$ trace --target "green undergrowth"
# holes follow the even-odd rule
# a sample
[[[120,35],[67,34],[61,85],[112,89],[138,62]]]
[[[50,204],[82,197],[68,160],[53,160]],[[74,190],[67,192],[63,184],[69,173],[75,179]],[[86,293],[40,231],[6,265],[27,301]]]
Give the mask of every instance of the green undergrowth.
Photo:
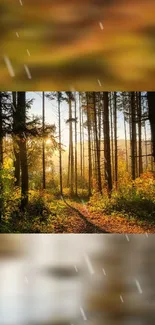
[[[107,215],[121,215],[127,218],[132,219],[137,219],[140,221],[147,220],[151,223],[155,223],[155,181],[151,174],[147,173],[140,178],[137,178],[136,180],[125,185],[125,186],[113,191],[110,198],[105,191],[102,195],[96,193],[92,196],[89,202],[89,207],[91,212],[100,212]]]
[[[24,212],[20,211],[20,193],[18,188],[14,194],[11,200],[5,202],[5,214],[2,219],[1,226],[1,233],[7,232],[24,233],[51,233],[64,232],[66,228],[67,214],[67,208],[65,203],[60,197],[56,199],[50,192],[44,191],[29,191],[29,201],[27,209]]]

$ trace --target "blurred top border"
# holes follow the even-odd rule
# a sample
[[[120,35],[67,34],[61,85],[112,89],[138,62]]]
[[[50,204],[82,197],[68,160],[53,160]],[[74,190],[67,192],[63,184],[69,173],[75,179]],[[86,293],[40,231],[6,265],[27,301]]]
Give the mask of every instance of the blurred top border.
[[[36,0],[1,0],[0,5],[0,12],[1,16],[0,23],[0,90],[37,91],[48,90],[93,91],[131,91],[135,90],[140,91],[151,91],[155,90],[154,76],[155,76],[155,21],[154,17],[155,7],[155,2],[151,0],[146,1],[142,0],[87,0],[83,1],[77,0]]]

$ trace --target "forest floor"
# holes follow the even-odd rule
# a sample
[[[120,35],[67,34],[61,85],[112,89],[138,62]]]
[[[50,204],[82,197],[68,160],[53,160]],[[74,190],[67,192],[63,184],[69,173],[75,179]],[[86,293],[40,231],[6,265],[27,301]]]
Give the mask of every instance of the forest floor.
[[[66,226],[66,232],[75,233],[134,233],[138,234],[147,233],[155,233],[155,223],[149,222],[151,221],[131,219],[125,216],[121,215],[104,215],[103,213],[94,211],[92,212],[89,206],[89,204],[85,203],[76,202],[72,200],[67,201],[68,205],[68,216]]]
[[[119,233],[117,234],[126,233],[124,234],[131,233],[139,234],[150,233],[155,233],[155,217],[136,218],[131,215],[123,214],[122,212],[112,211],[112,213],[106,213],[102,207],[102,202],[95,200],[97,199],[89,200],[87,197],[79,198],[80,197],[72,198],[68,196],[63,197],[53,195],[53,198],[50,193],[41,193],[38,197],[34,191],[32,200],[30,199],[28,210],[23,214],[18,208],[17,211],[13,211],[10,217],[4,217],[1,223],[0,232],[3,233],[73,233]]]

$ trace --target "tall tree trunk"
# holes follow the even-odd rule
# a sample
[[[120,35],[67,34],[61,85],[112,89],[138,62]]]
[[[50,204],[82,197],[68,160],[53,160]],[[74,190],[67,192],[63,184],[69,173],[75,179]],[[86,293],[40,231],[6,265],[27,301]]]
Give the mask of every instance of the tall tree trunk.
[[[110,119],[111,129],[110,127],[111,131],[111,150],[112,166],[112,180],[114,180],[115,176],[113,175],[115,175],[114,160],[114,143],[113,139],[114,141],[113,136],[113,121],[112,106],[112,97],[110,92]]]
[[[82,183],[83,173],[83,167],[82,152],[82,122],[81,105],[80,96],[80,92],[79,95],[79,113],[80,129],[80,171],[81,181]]]
[[[59,91],[58,93],[58,109],[59,125],[59,169],[60,185],[60,194],[63,195],[63,191],[62,178],[62,157],[61,142],[61,118],[60,103],[60,97],[61,95]]]
[[[149,119],[151,128],[151,132],[152,144],[153,150],[152,154],[154,158],[154,162],[155,160],[155,92],[148,92],[147,95],[148,100],[149,114]]]
[[[135,96],[134,92],[131,92],[131,158],[132,174],[132,179],[135,180],[136,176],[136,161],[135,163],[136,155],[136,132],[135,115]]]
[[[97,155],[97,151],[96,138],[95,123],[94,108],[93,110],[93,144],[94,160],[94,174],[96,183],[98,184],[98,165],[97,160],[98,162]]]
[[[123,97],[123,111],[124,123],[124,127],[125,141],[125,150],[126,164],[126,171],[128,172],[129,171],[128,162],[128,149],[127,134],[126,121],[125,116],[125,112],[124,107],[125,109],[124,104],[124,95]]]
[[[82,190],[83,192],[85,181],[85,143],[84,128],[84,113],[82,109],[82,155],[83,167],[82,165],[83,175],[82,186]]]
[[[67,182],[67,186],[69,189],[70,185],[70,147],[69,145],[68,158],[68,169]]]
[[[78,194],[77,191],[78,193],[77,184],[77,114],[76,99],[76,91],[75,93],[75,192],[76,196]]]
[[[138,95],[137,93],[138,98],[137,102],[138,102],[137,110],[138,120],[138,133],[139,143],[138,141],[139,147],[139,151],[138,149],[139,153],[139,176],[143,173],[142,158],[142,126],[141,128],[142,124],[142,115],[141,100],[141,93],[140,91]]]
[[[104,163],[105,175],[105,179],[107,183],[107,187],[109,195],[111,195],[112,187],[112,182],[111,167],[111,163],[110,146],[110,134],[109,119],[109,115],[108,98],[108,92],[104,92],[104,106],[103,115],[104,133]]]
[[[99,154],[100,166],[101,164],[101,107],[100,105],[101,95],[102,94],[98,93],[98,115],[97,113],[98,119],[98,123],[97,121],[98,129],[98,136],[99,150]]]
[[[46,187],[46,176],[45,167],[46,169],[45,164],[45,141],[44,137],[45,125],[45,95],[43,91],[42,96],[42,123],[43,135],[42,150],[42,161],[43,177],[43,191]]]
[[[124,125],[125,139],[125,149],[126,163],[126,167],[127,173],[129,171],[128,162],[128,149],[127,134],[126,123],[125,118],[125,114],[124,116]]]
[[[19,143],[19,139],[17,131],[18,130],[18,126],[20,122],[19,120],[19,116],[17,108],[17,92],[12,92],[13,104],[13,138],[14,154],[15,158],[14,165],[14,170],[15,182],[15,186],[20,186],[20,160]]]
[[[143,128],[144,132],[144,142],[145,156],[145,171],[147,169],[148,163],[147,147],[147,142],[146,127],[146,121],[144,120]],[[145,111],[145,105],[143,105],[142,109],[142,113],[144,116],[146,112]]]
[[[92,122],[91,129],[91,149],[92,163],[92,176],[94,179],[95,164],[95,153],[94,138],[94,131],[93,124]]]
[[[135,175],[137,178],[138,174],[138,148],[137,133],[137,116],[138,100],[136,91],[134,96],[135,100],[135,141],[136,139],[135,144]]]
[[[116,92],[114,92],[114,113],[113,111],[114,115],[114,134],[115,150],[115,184],[117,190],[118,176],[118,151],[117,136],[117,101]]]
[[[92,184],[92,166],[91,149],[91,122],[90,113],[91,115],[89,104],[89,93],[86,93],[87,107],[87,122],[88,126],[87,124],[88,132],[88,162],[89,178],[89,196],[91,196]]]
[[[17,95],[17,109],[19,116],[20,120],[19,135],[20,140],[19,143],[20,152],[21,172],[21,192],[22,196],[21,201],[21,208],[23,211],[26,207],[28,203],[28,168],[27,157],[26,138],[25,132],[26,126],[26,97],[25,92],[18,92]]]
[[[145,145],[145,156],[146,160],[145,158],[146,164],[146,171],[148,168],[148,150],[147,145],[148,147],[147,140],[147,136],[146,125],[146,121],[144,121],[144,131]]]
[[[73,195],[74,193],[74,186],[73,188],[74,180],[74,161],[73,144],[73,135],[72,118],[72,101],[71,94],[69,94],[69,139],[70,155],[70,175],[71,179],[70,180],[70,194]]]
[[[94,115],[94,119],[95,135],[96,148],[97,160],[97,182],[98,190],[101,194],[102,192],[101,176],[100,165],[100,154],[99,150],[100,151],[98,138],[97,125],[97,117],[96,113],[97,115],[96,108],[96,94],[97,93],[93,92],[93,105]]]

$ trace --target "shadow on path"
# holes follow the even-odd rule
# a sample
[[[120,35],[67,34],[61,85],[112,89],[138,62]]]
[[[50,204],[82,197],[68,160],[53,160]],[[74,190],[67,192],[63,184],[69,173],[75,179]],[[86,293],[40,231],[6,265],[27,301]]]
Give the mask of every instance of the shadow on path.
[[[86,223],[86,227],[87,227],[85,232],[88,233],[110,233],[108,232],[92,223],[93,222],[88,221],[85,215],[80,212],[82,211],[80,211],[71,205],[67,203],[65,199],[64,198],[63,196],[63,200],[65,203],[71,210],[76,212],[82,220]]]

